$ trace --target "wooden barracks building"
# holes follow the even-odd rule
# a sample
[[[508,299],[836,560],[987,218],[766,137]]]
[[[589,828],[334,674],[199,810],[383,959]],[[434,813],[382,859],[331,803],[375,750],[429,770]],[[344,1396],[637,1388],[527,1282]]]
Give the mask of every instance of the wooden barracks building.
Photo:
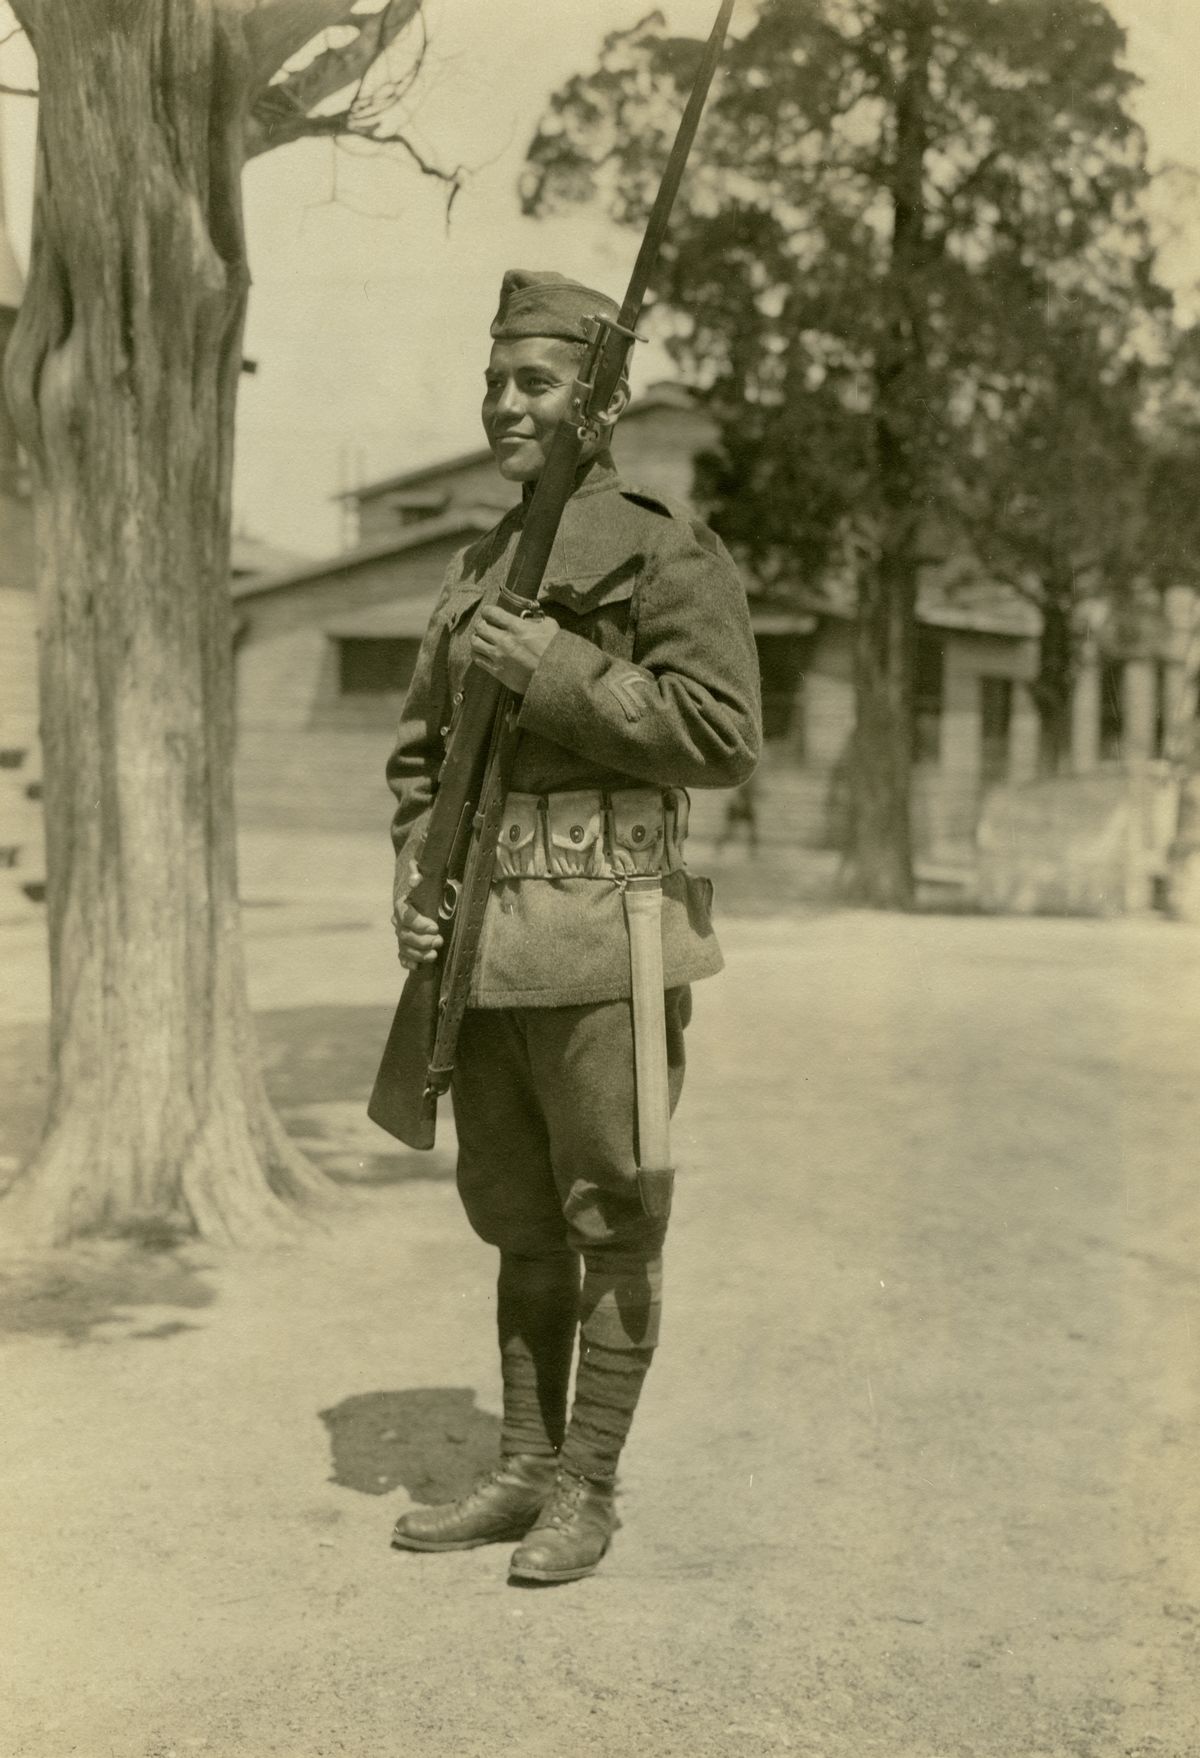
[[[381,777],[402,695],[446,565],[455,551],[491,526],[514,497],[484,449],[368,483],[347,496],[353,542],[343,553],[271,576],[236,581],[240,813],[247,824],[285,828],[384,830],[392,802]],[[995,783],[1033,778],[1037,759],[1037,720],[1027,688],[1036,668],[1037,613],[1012,593],[984,583],[948,591],[930,574],[921,593],[917,686],[915,826],[919,850],[929,862],[969,860],[982,797]],[[766,750],[755,801],[763,844],[821,847],[836,841],[844,797],[841,775],[853,719],[851,606],[797,591],[786,605],[750,598],[764,689]],[[1170,636],[1158,638],[1159,651],[1123,658],[1088,655],[1076,691],[1072,766],[1083,775],[1130,757],[1154,758],[1162,753],[1166,705],[1184,668]],[[633,402],[618,428],[614,452],[628,481],[667,498],[688,499],[693,457],[714,440],[710,418],[680,387],[659,383]],[[693,802],[693,831],[701,840],[720,831],[726,799],[703,795]]]
[[[246,827],[385,831],[392,805],[382,774],[403,692],[445,568],[454,552],[490,527],[514,496],[482,449],[366,484],[345,498],[352,543],[339,554],[300,565],[242,537],[234,542],[239,815]],[[982,800],[993,785],[1034,777],[1038,726],[1027,688],[1036,664],[1037,615],[1012,594],[983,583],[948,591],[931,573],[921,593],[917,678],[915,830],[926,863],[969,863]],[[851,604],[803,592],[801,581],[784,604],[751,595],[764,692],[767,747],[755,794],[760,843],[779,849],[836,845],[844,806],[843,766],[853,720]],[[20,451],[0,397],[0,900],[27,906],[39,893],[42,856],[31,515]],[[1072,759],[1076,775],[1092,777],[1162,753],[1167,723],[1195,682],[1182,627],[1152,630],[1131,653],[1088,654],[1076,689]],[[680,387],[658,383],[633,402],[616,433],[616,460],[631,483],[674,500],[688,500],[695,454],[713,443],[713,424],[700,406]],[[11,332],[23,289],[0,209],[0,350]],[[727,802],[721,795],[697,796],[692,829],[698,842],[720,833]]]

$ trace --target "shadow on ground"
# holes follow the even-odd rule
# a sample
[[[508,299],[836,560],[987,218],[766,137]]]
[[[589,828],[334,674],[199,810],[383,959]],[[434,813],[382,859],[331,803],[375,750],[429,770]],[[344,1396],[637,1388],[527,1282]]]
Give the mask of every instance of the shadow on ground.
[[[188,1254],[156,1242],[111,1241],[81,1244],[70,1251],[26,1260],[0,1261],[0,1334],[59,1336],[70,1342],[93,1340],[97,1327],[114,1326],[122,1339],[162,1340],[198,1327],[189,1320],[157,1311],[147,1315],[138,1309],[176,1309],[195,1313],[212,1303],[215,1296],[200,1267]]]
[[[268,1091],[290,1133],[312,1160],[336,1182],[365,1186],[453,1178],[452,1134],[442,1150],[419,1154],[392,1143],[365,1118],[365,1106],[392,1014],[387,1007],[309,1007],[260,1013],[256,1020]],[[72,1343],[108,1335],[161,1341],[195,1326],[172,1309],[193,1312],[211,1303],[215,1294],[202,1273],[205,1253],[168,1230],[115,1240],[79,1243],[68,1251],[0,1260],[0,1335],[56,1335]],[[37,1147],[47,1093],[47,1031],[44,1023],[0,1025],[0,1192]]]
[[[333,1101],[359,1101],[365,1106],[392,1017],[391,1007],[341,1005],[282,1009],[256,1014],[256,1029],[264,1073],[272,1101],[282,1109]]]
[[[267,1089],[290,1135],[319,1168],[336,1182],[361,1186],[385,1186],[411,1181],[446,1180],[454,1177],[454,1152],[447,1150],[448,1130],[440,1149],[420,1152],[402,1147],[368,1121],[365,1110],[393,1013],[390,1007],[336,1005],[277,1010],[255,1016]]]
[[[329,1433],[332,1456],[331,1482],[367,1494],[381,1496],[402,1485],[413,1500],[428,1503],[457,1499],[496,1463],[499,1445],[500,1419],[478,1408],[472,1388],[456,1387],[381,1391],[354,1395],[319,1414]]]

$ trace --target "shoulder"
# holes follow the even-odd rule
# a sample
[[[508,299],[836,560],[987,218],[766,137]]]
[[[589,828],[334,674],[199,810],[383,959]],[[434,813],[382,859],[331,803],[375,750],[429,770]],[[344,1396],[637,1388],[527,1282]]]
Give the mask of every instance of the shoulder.
[[[647,551],[661,560],[689,557],[714,563],[721,571],[737,575],[736,565],[719,536],[685,503],[663,496],[622,480],[618,490],[619,498],[629,510],[628,516],[639,523]]]

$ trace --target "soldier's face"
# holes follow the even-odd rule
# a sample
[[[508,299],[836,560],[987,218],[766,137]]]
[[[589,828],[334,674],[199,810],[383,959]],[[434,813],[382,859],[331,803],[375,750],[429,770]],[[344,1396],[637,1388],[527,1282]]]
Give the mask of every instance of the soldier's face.
[[[512,482],[533,482],[541,474],[557,424],[569,413],[571,391],[582,351],[574,344],[561,339],[532,337],[494,342],[485,378],[482,418],[485,433],[501,476]]]

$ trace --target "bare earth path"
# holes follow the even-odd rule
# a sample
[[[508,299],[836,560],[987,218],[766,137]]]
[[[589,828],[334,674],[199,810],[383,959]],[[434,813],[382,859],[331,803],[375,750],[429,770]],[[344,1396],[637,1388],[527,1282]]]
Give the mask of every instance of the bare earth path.
[[[837,915],[732,924],[727,976],[698,990],[690,1087],[678,1125],[681,1184],[669,1258],[669,1328],[630,1447],[614,1551],[592,1581],[540,1592],[505,1587],[503,1548],[433,1558],[390,1553],[386,1536],[400,1508],[466,1481],[495,1443],[490,1258],[459,1218],[446,1145],[432,1160],[395,1154],[361,1119],[361,1100],[394,978],[384,930],[280,920],[251,941],[256,991],[274,1088],[292,1127],[358,1189],[329,1231],[265,1258],[91,1252],[63,1266],[57,1284],[11,1282],[0,1306],[0,1372],[4,1388],[0,1751],[8,1758],[392,1758],[802,1755],[806,1758],[1188,1758],[1200,1748],[1200,1405],[1198,1382],[1200,936],[1164,923],[1017,922]],[[27,1130],[37,1030],[13,1017],[0,1034]]]

